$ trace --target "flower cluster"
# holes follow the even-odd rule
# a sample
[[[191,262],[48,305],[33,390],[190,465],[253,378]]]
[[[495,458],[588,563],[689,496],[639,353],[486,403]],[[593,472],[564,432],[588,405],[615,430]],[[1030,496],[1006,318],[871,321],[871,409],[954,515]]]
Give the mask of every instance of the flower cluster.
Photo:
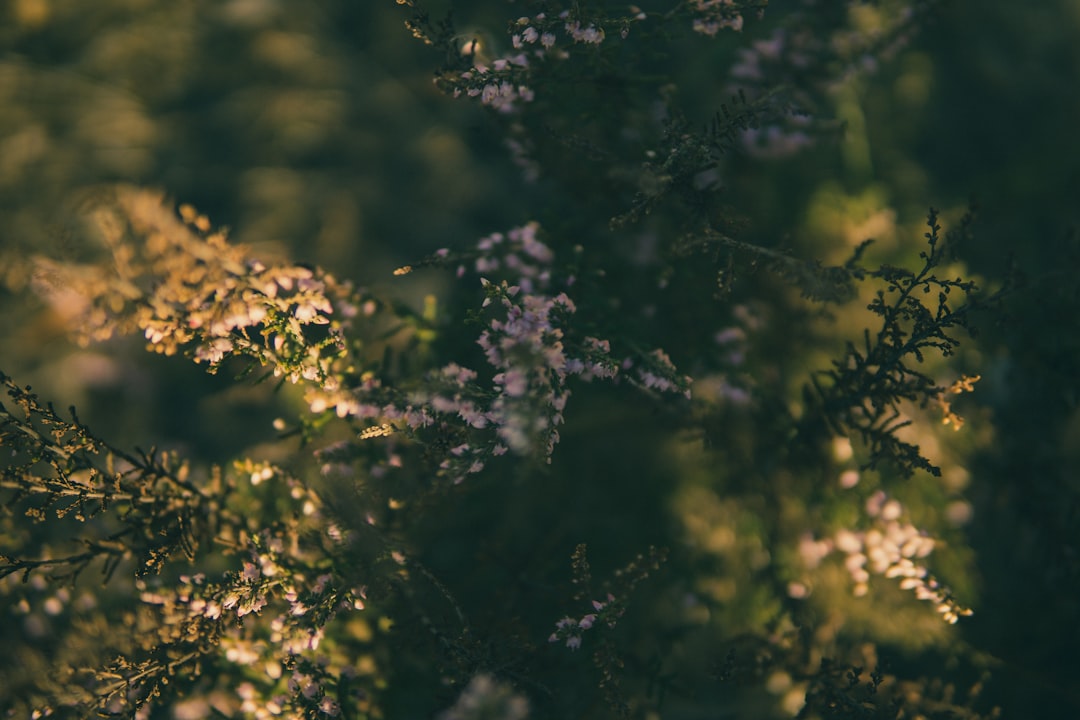
[[[478,97],[482,103],[504,113],[510,113],[517,109],[517,102],[531,102],[534,98],[534,92],[524,83],[527,75],[523,70],[528,67],[528,58],[523,52],[512,56],[495,60],[490,67],[484,64],[477,64],[472,69],[460,73],[453,85],[453,93],[455,97],[463,93],[470,97]],[[443,77],[438,80],[447,83],[449,78]]]
[[[519,285],[510,286],[504,281],[498,287],[485,279],[481,279],[489,294],[485,304],[496,298],[505,312],[504,319],[493,318],[478,340],[489,363],[498,371],[493,380],[498,394],[491,407],[491,416],[498,428],[498,434],[510,448],[519,453],[529,452],[536,437],[546,438],[546,451],[548,455],[559,437],[556,428],[562,421],[562,413],[570,391],[564,388],[569,366],[563,345],[562,319],[575,312],[576,307],[564,292],[554,297],[540,293],[524,293]]]
[[[879,58],[895,52],[909,41],[917,15],[909,3],[883,3],[873,6],[851,6],[844,22],[839,26],[819,27],[821,11],[812,0],[802,0],[766,38],[758,39],[737,50],[737,60],[729,69],[729,92],[758,97],[775,91],[779,84],[786,88],[784,94],[791,103],[786,116],[762,126],[746,129],[742,135],[743,148],[750,154],[764,158],[787,157],[814,143],[816,135],[835,132],[835,126],[817,115],[823,95],[835,93],[853,79],[875,72]],[[710,0],[709,5],[730,5],[730,0]],[[714,23],[703,27],[724,27]]]
[[[681,392],[688,400],[692,396],[689,386],[692,379],[688,376],[679,376],[676,368],[667,354],[662,349],[655,349],[644,358],[642,365],[636,368],[637,379],[647,388],[655,389],[662,392]],[[624,367],[629,363],[625,360]]]
[[[578,308],[564,289],[574,285],[575,277],[559,277],[552,249],[539,238],[539,224],[531,223],[503,232],[497,232],[480,239],[471,253],[459,256],[446,249],[438,250],[428,264],[451,264],[469,257],[471,264],[457,264],[458,278],[474,270],[485,296],[481,307],[486,324],[477,341],[493,372],[489,385],[482,384],[479,372],[454,362],[428,373],[424,386],[405,393],[384,387],[379,377],[367,372],[348,388],[331,382],[307,388],[305,397],[313,413],[333,412],[340,418],[351,418],[365,422],[364,439],[400,430],[416,438],[429,428],[455,431],[461,439],[450,446],[441,461],[440,472],[458,481],[483,469],[490,458],[509,452],[549,459],[558,441],[564,410],[570,394],[569,378],[617,380],[625,370],[635,369],[627,378],[640,386],[662,392],[676,392],[689,396],[690,378],[679,374],[668,356],[659,348],[639,358],[615,359],[609,340],[573,333],[570,321]]]
[[[614,627],[618,618],[622,613],[622,609],[614,604],[615,599],[613,595],[609,593],[604,602],[593,600],[592,605],[593,611],[577,619],[566,617],[556,622],[556,629],[548,638],[549,643],[564,642],[572,651],[581,648],[582,638],[582,633],[589,630],[595,626],[597,622],[602,622],[609,627]]]
[[[919,600],[932,602],[945,621],[955,624],[961,616],[969,616],[973,611],[958,604],[949,590],[938,581],[920,561],[931,554],[935,546],[935,540],[911,524],[901,521],[904,510],[899,500],[888,498],[884,492],[878,490],[866,502],[866,511],[872,522],[872,527],[866,531],[838,530],[831,539],[816,540],[805,538],[800,548],[804,561],[809,567],[813,567],[828,554],[837,551],[845,554],[844,564],[855,584],[852,592],[857,596],[867,595],[871,574],[892,578],[898,578],[902,589],[913,591]]]
[[[535,451],[538,437],[542,454],[549,457],[559,437],[557,429],[570,392],[566,382],[571,375],[585,379],[617,379],[621,371],[635,365],[631,358],[620,362],[612,356],[610,341],[586,335],[576,338],[568,348],[570,320],[578,309],[565,291],[555,293],[553,286],[559,284],[553,266],[554,252],[538,238],[538,224],[531,223],[506,233],[495,233],[480,240],[475,266],[486,295],[484,306],[495,312],[477,341],[496,373],[493,379],[496,393],[487,417],[494,424],[501,442],[518,453]],[[660,349],[641,360],[636,372],[642,385],[662,391],[688,392],[689,379],[679,376],[669,358]],[[483,276],[497,273],[510,276],[496,283]],[[574,282],[572,275],[562,282],[569,287]]]
[[[574,43],[580,43],[598,45],[604,41],[606,34],[603,28],[592,22],[584,23],[569,10],[563,10],[553,18],[542,12],[531,18],[523,16],[517,20],[512,30],[511,39],[513,46],[517,48],[538,44],[545,50],[550,50],[557,43],[557,33],[561,31]]]
[[[474,266],[485,294],[483,307],[490,316],[477,341],[494,372],[491,400],[481,412],[468,393],[456,393],[452,400],[442,399],[438,412],[455,412],[473,428],[494,427],[497,443],[489,449],[496,455],[509,449],[520,454],[536,454],[549,458],[559,438],[558,430],[570,391],[566,384],[569,376],[578,375],[586,379],[616,377],[618,365],[610,356],[610,343],[591,337],[581,338],[580,353],[568,354],[565,344],[567,323],[577,307],[565,292],[552,292],[554,252],[538,238],[539,225],[532,223],[501,233],[493,233],[477,242]],[[442,369],[442,379],[454,380],[464,390],[477,374],[455,364]],[[475,446],[456,447],[462,457],[474,457],[467,470],[474,472],[481,460],[474,456]],[[460,265],[457,274],[464,275],[467,267]],[[448,249],[436,254],[448,258]],[[496,283],[488,277],[505,277]]]
[[[692,26],[694,31],[710,36],[714,36],[722,29],[729,28],[737,32],[742,31],[744,19],[740,8],[731,0],[692,0],[689,4],[693,17]]]
[[[850,8],[847,18],[840,26],[814,27],[820,20],[820,10],[812,0],[803,0],[770,35],[738,50],[738,61],[728,70],[733,82],[731,90],[759,91],[777,86],[777,81],[804,88],[799,104],[810,104],[805,93],[813,87],[813,82],[820,82],[822,87],[835,89],[855,76],[873,73],[878,65],[878,58],[895,52],[910,40],[913,25],[919,20],[910,3],[882,3],[872,8],[868,6]],[[710,0],[710,3],[730,4],[730,0]]]
[[[555,47],[560,33],[573,44],[600,45],[607,36],[603,27],[591,22],[584,23],[567,9],[553,17],[541,12],[532,17],[520,17],[511,25],[510,38],[513,52],[488,62],[477,62],[469,69],[459,72],[447,72],[436,78],[436,83],[455,97],[462,95],[479,98],[482,103],[502,113],[512,113],[519,109],[519,102],[528,103],[535,97],[530,78],[532,70],[531,63],[553,58],[564,59],[570,55],[567,51]],[[479,49],[477,41],[470,41],[461,49],[464,54],[475,56]],[[623,21],[622,37],[628,34],[628,21]],[[638,9],[634,19],[644,19],[645,15]]]
[[[605,39],[605,33],[603,29],[591,24],[583,28],[580,21],[575,20],[565,23],[564,28],[567,34],[575,43],[600,44]]]

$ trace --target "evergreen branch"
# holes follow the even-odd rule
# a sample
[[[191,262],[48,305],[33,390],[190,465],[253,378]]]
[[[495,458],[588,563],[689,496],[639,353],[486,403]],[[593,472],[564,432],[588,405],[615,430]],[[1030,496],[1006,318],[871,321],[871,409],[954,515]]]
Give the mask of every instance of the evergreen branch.
[[[98,528],[119,524],[119,528],[100,537],[88,536],[72,538],[86,550],[58,557],[25,558],[6,552],[0,561],[0,577],[19,572],[25,577],[36,570],[67,568],[65,576],[73,580],[91,563],[101,558],[107,580],[124,559],[137,560],[136,576],[159,571],[167,559],[178,552],[192,559],[199,545],[210,533],[211,527],[223,519],[239,520],[225,511],[219,491],[198,487],[188,479],[188,466],[171,455],[137,449],[134,454],[120,450],[95,437],[72,410],[72,421],[60,417],[50,405],[41,403],[29,387],[23,388],[1,372],[0,382],[21,412],[21,418],[0,402],[0,444],[11,450],[11,459],[0,468],[0,488],[11,492],[3,503],[10,508],[18,507],[35,522],[43,523],[71,516],[84,524],[99,518]]]
[[[861,269],[849,262],[853,276],[884,280],[886,288],[877,292],[867,308],[882,320],[876,334],[866,329],[861,348],[849,342],[842,358],[833,362],[833,367],[812,376],[810,391],[806,394],[813,407],[801,423],[803,433],[808,432],[807,423],[823,422],[831,431],[846,435],[858,435],[871,452],[866,467],[873,468],[883,461],[898,467],[906,477],[920,469],[940,476],[940,469],[923,456],[918,446],[897,438],[897,431],[910,424],[901,409],[905,402],[925,407],[948,390],[912,364],[925,362],[927,352],[935,351],[945,358],[954,354],[960,343],[954,332],[960,328],[972,333],[972,313],[1000,299],[1003,289],[986,298],[979,298],[977,285],[970,280],[941,278],[935,272],[946,259],[951,233],[941,238],[937,211],[931,208],[927,220],[927,249],[919,254],[924,264],[916,271],[886,265],[876,270]],[[959,225],[966,232],[972,220],[970,211]],[[929,304],[923,302],[924,295],[935,296]]]

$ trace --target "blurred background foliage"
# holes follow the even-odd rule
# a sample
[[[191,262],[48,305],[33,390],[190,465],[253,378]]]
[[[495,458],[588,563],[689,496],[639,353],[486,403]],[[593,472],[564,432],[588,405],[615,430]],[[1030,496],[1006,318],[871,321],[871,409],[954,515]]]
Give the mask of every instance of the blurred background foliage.
[[[1076,717],[1080,596],[1080,249],[1074,232],[1080,219],[1080,1],[954,0],[940,4],[910,45],[814,97],[820,116],[838,121],[838,131],[790,158],[727,155],[720,179],[743,241],[835,264],[871,236],[870,262],[916,263],[928,205],[942,208],[945,227],[957,221],[973,196],[982,208],[974,240],[961,246],[953,269],[1000,287],[1013,260],[1022,277],[1000,317],[980,318],[981,334],[935,375],[982,374],[977,392],[963,401],[964,431],[940,435],[931,413],[912,432],[945,475],[906,480],[866,473],[856,490],[841,490],[836,478],[856,463],[840,451],[799,468],[771,465],[770,406],[796,412],[808,371],[824,368],[869,321],[859,302],[824,310],[764,268],[749,267],[718,300],[714,279],[723,266],[683,258],[672,267],[705,279],[667,294],[648,287],[627,303],[658,315],[642,325],[690,375],[704,350],[692,329],[726,323],[745,326],[751,337],[743,380],[761,400],[752,412],[727,408],[688,418],[601,387],[577,388],[553,466],[539,470],[506,463],[400,523],[430,568],[490,632],[542,644],[568,593],[571,550],[586,542],[595,574],[606,575],[652,544],[672,550],[666,567],[642,585],[617,633],[642,663],[662,662],[672,690],[663,717],[713,717],[701,708],[723,707],[740,717],[788,716],[803,681],[779,672],[763,678],[764,693],[719,683],[716,669],[739,638],[815,629],[814,652],[872,663],[881,654],[899,676],[943,678],[912,692],[962,695],[988,669],[979,708],[1000,705],[1006,717]],[[206,374],[185,360],[144,356],[139,338],[79,349],[49,308],[26,291],[35,279],[26,258],[36,253],[74,262],[95,258],[79,227],[81,209],[116,181],[157,188],[205,213],[260,256],[287,256],[393,293],[417,307],[433,293],[450,319],[476,298],[430,270],[395,280],[390,271],[442,247],[467,248],[477,237],[536,218],[555,232],[582,232],[616,213],[575,204],[574,183],[596,183],[582,158],[559,186],[527,180],[500,141],[499,121],[475,103],[443,96],[431,80],[443,58],[408,35],[403,9],[391,2],[244,0],[5,0],[0,12],[0,367],[62,406],[75,402],[83,419],[115,443],[170,446],[204,463],[273,453],[271,419],[296,410],[296,397]],[[811,527],[827,533],[855,522],[862,500],[880,485],[904,503],[915,523],[942,538],[933,568],[976,613],[954,627],[885,581],[857,599],[841,566],[824,567],[807,602],[793,602],[785,585],[800,578],[799,539]],[[713,40],[689,34],[655,62],[679,87],[674,100],[691,127],[703,127],[731,94],[722,75],[742,45],[767,36],[788,10],[778,2],[761,21]],[[414,646],[415,663],[398,658],[386,700],[390,717],[419,717],[454,700],[415,693],[435,673]],[[498,46],[520,4],[473,0],[452,3],[458,27]],[[555,652],[538,672],[554,679],[592,671],[587,658]],[[43,657],[23,648],[13,658],[39,673]],[[601,107],[609,99],[585,94],[565,101]],[[443,346],[465,348],[472,339],[450,337]],[[854,6],[872,24],[872,2]]]

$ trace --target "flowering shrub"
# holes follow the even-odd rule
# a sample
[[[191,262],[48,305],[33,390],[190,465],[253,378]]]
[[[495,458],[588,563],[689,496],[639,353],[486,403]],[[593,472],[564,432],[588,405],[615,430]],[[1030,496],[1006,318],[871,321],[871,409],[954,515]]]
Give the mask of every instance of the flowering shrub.
[[[3,661],[0,706],[12,717],[498,718],[763,716],[761,717],[992,717],[974,681],[958,692],[908,660],[915,652],[981,671],[979,653],[951,651],[980,602],[962,543],[970,513],[964,460],[984,415],[961,428],[981,368],[964,351],[979,316],[999,313],[1012,285],[982,290],[957,253],[974,235],[975,213],[930,210],[895,246],[791,247],[754,231],[759,218],[733,203],[767,163],[829,148],[838,133],[829,100],[899,54],[934,3],[801,2],[772,17],[764,2],[694,0],[659,9],[603,2],[493,3],[504,24],[474,32],[433,16],[418,0],[397,0],[410,33],[439,54],[434,81],[441,107],[480,112],[515,170],[528,212],[478,239],[448,233],[396,271],[355,278],[292,260],[264,245],[239,243],[190,205],[120,182],[80,203],[76,233],[85,253],[13,253],[6,287],[33,290],[49,319],[83,348],[122,358],[132,338],[163,364],[183,357],[257,400],[260,439],[235,446],[225,462],[169,438],[145,451],[143,437],[111,437],[18,379],[0,372],[0,595],[13,656]],[[718,75],[709,98],[679,99],[681,52],[700,56]],[[425,290],[419,304],[399,287],[412,280]]]

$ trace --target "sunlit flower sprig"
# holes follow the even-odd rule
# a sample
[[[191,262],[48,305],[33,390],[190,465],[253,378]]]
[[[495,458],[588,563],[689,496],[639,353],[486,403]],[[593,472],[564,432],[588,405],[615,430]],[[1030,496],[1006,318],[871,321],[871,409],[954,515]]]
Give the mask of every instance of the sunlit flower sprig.
[[[172,636],[162,635],[160,648],[182,648],[187,638],[215,639],[212,645],[201,648],[202,658],[191,657],[188,662],[198,666],[209,664],[228,670],[224,677],[246,679],[240,683],[230,680],[226,686],[212,678],[199,692],[189,694],[187,701],[208,705],[211,696],[220,712],[237,711],[257,717],[302,717],[335,716],[341,711],[338,699],[354,673],[336,645],[350,641],[348,633],[326,632],[330,621],[363,608],[363,590],[341,589],[341,580],[329,572],[313,577],[271,562],[245,563],[242,570],[227,574],[221,582],[212,582],[204,575],[182,576],[176,589],[143,590],[139,599],[145,604],[156,606]],[[153,684],[177,669],[146,667],[140,676],[125,679],[127,684],[113,686],[126,700],[149,710],[156,694]],[[298,583],[306,583],[302,592],[295,589]],[[353,686],[363,697],[364,691]]]
[[[960,617],[972,615],[972,610],[960,604],[953,595],[951,590],[934,577],[922,561],[934,551],[936,540],[910,523],[902,520],[905,510],[898,500],[889,497],[882,491],[877,491],[866,501],[865,508],[871,525],[865,530],[840,529],[832,537],[819,540],[805,537],[800,546],[800,552],[806,565],[812,568],[830,553],[839,552],[845,556],[844,565],[854,582],[853,593],[856,597],[868,594],[871,576],[876,575],[891,579],[899,579],[899,588],[912,591],[919,600],[931,603],[946,622],[954,625]]]
[[[125,334],[143,334],[152,352],[170,355],[182,351],[214,370],[228,357],[244,357],[290,382],[327,383],[330,379],[329,365],[346,351],[341,326],[359,313],[363,303],[349,285],[339,283],[329,274],[296,265],[268,265],[249,257],[246,247],[229,244],[224,231],[212,231],[209,220],[189,206],[182,206],[178,218],[157,193],[119,187],[109,203],[96,208],[92,215],[99,236],[111,256],[111,264],[75,267],[39,257],[39,287],[75,329],[82,344]]]
[[[331,553],[345,539],[328,532],[330,543],[321,542],[318,528],[326,524],[317,495],[279,468],[268,463],[238,462],[234,470],[249,478],[251,487],[273,493],[287,505],[281,516],[287,519],[256,531],[233,527],[221,540],[227,548],[246,557],[237,569],[225,572],[218,581],[202,573],[181,576],[173,588],[162,580],[139,583],[141,603],[156,608],[163,621],[159,647],[174,648],[173,654],[188,658],[185,663],[194,667],[209,662],[231,666],[248,679],[225,695],[226,706],[257,717],[334,717],[340,712],[339,697],[351,671],[333,649],[338,642],[349,642],[348,634],[327,633],[327,626],[337,618],[366,609],[367,587],[355,585],[333,569]],[[110,704],[118,697],[137,706],[149,706],[174,668],[142,664],[140,673],[129,677],[127,660],[117,664],[116,677],[123,682],[102,687],[103,702]],[[202,638],[200,646],[191,646],[192,638]]]
[[[19,446],[31,463],[40,449],[55,457],[56,483],[38,481],[49,505],[103,525],[113,516],[138,533],[121,530],[99,540],[83,536],[83,554],[55,557],[47,547],[42,558],[4,557],[0,563],[0,576],[14,570],[35,583],[47,572],[55,579],[69,566],[78,571],[98,555],[105,557],[107,578],[119,569],[134,574],[135,601],[131,609],[141,626],[154,627],[153,633],[121,634],[113,660],[101,667],[84,669],[80,685],[84,706],[107,714],[126,713],[148,718],[155,704],[171,702],[173,689],[190,687],[185,701],[209,707],[204,672],[207,667],[234,666],[258,673],[266,682],[228,688],[224,708],[252,707],[252,714],[315,717],[312,713],[331,713],[338,702],[319,686],[314,693],[308,681],[299,692],[289,692],[281,678],[283,669],[319,666],[327,677],[347,672],[342,661],[327,661],[326,626],[336,617],[365,609],[366,588],[336,571],[332,555],[350,538],[325,517],[319,496],[294,476],[269,463],[247,460],[207,473],[148,454],[143,458],[128,455],[91,436],[80,441],[78,422],[64,424],[30,395],[11,387],[11,393],[40,424],[60,431],[55,440],[46,440],[35,427],[4,411],[6,431],[20,427],[28,442]],[[185,565],[200,567],[208,539],[239,562],[215,579],[206,571],[184,571]],[[44,600],[43,611],[56,618],[88,607],[65,592]],[[72,479],[67,460],[92,470],[74,486],[86,491],[65,500],[65,482]],[[141,560],[143,525],[155,536],[148,563]],[[71,702],[59,696],[38,707],[45,715]],[[15,475],[33,481],[16,465],[4,467],[4,486]],[[163,571],[167,559],[182,570],[178,577]],[[147,492],[131,492],[148,475]],[[93,463],[95,455],[107,455],[100,468]],[[184,491],[177,497],[168,488],[171,483]],[[14,435],[0,434],[8,448]],[[33,621],[32,607],[26,602],[27,620]],[[93,478],[106,478],[112,482],[96,483]],[[18,497],[4,499],[15,507]],[[121,562],[134,555],[135,563]],[[331,645],[341,639],[335,632]]]

